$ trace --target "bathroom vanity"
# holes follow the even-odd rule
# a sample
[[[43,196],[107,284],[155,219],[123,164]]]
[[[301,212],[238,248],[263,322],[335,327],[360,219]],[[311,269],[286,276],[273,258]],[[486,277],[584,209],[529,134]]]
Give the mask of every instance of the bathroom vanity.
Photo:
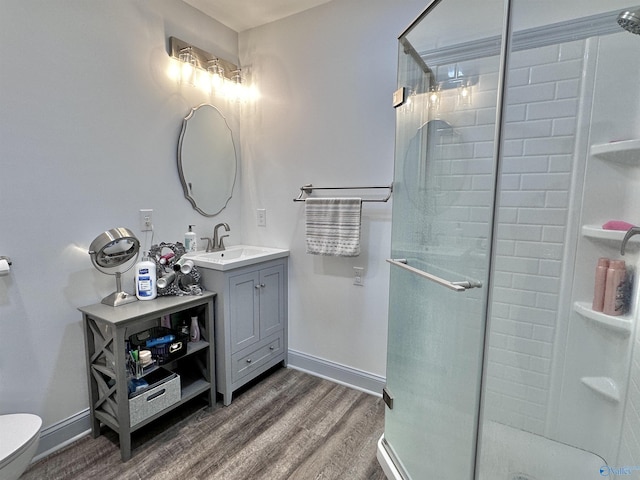
[[[193,256],[194,261],[202,275],[202,284],[208,290],[218,292],[215,317],[216,359],[216,375],[218,392],[222,394],[225,407],[231,403],[233,392],[251,380],[279,363],[287,364],[287,328],[288,250],[264,249],[252,256],[247,252],[257,252],[262,247],[230,247],[225,251]],[[238,249],[244,249],[246,259],[238,254]]]
[[[94,438],[99,436],[101,423],[118,433],[122,460],[127,462],[131,457],[131,433],[195,397],[204,396],[211,408],[216,402],[216,384],[213,372],[215,358],[213,317],[216,293],[205,292],[200,296],[169,296],[159,297],[151,301],[140,301],[116,307],[108,306],[100,303],[79,308],[83,315],[92,434]],[[145,392],[146,398],[134,397],[129,399],[126,342],[131,335],[160,325],[160,319],[166,315],[197,316],[202,338],[196,342],[188,342],[185,355],[161,366],[176,374],[173,379]],[[156,367],[151,367],[145,374],[151,374]]]

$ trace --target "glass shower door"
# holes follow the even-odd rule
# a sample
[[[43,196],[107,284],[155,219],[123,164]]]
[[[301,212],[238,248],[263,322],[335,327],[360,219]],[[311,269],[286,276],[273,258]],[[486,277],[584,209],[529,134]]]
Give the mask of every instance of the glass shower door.
[[[392,237],[386,400],[385,429],[383,445],[402,477],[417,480],[432,478],[457,480],[470,479],[474,475],[480,388],[486,313],[496,169],[496,120],[499,102],[500,54],[504,9],[502,0],[491,0],[474,7],[460,0],[433,2],[423,16],[400,38],[399,85],[403,94],[398,96]],[[468,55],[469,49],[485,48],[488,53],[481,57]],[[452,30],[451,18],[474,28]],[[463,38],[466,48],[458,48]]]

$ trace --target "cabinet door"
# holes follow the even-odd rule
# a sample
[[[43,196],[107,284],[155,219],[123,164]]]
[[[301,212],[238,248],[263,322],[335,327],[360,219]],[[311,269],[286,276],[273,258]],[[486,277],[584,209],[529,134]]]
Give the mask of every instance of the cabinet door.
[[[259,298],[260,294],[259,271],[242,274],[229,277],[229,297],[231,344],[232,353],[237,352],[246,347],[258,341],[260,337],[259,322],[260,317],[259,312]]]
[[[275,266],[260,270],[260,301],[259,305],[260,317],[261,338],[264,338],[283,329],[285,320],[284,283],[284,265],[277,265]]]

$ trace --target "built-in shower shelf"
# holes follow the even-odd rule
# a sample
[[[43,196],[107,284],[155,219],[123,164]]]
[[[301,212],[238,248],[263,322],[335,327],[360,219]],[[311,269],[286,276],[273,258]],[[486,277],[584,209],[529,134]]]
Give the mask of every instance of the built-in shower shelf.
[[[592,310],[591,305],[585,302],[574,302],[574,309],[580,316],[616,333],[620,334],[624,336],[629,336],[631,332],[633,324],[631,316],[613,316]]]
[[[612,379],[608,377],[582,377],[581,382],[589,388],[610,401],[618,403],[620,402],[620,395],[617,383]]]
[[[608,230],[604,229],[599,225],[582,225],[582,235],[589,238],[601,240],[621,242],[626,234],[626,231],[618,230]],[[640,237],[637,236],[629,238],[628,244],[636,244],[640,243]]]
[[[605,143],[592,145],[590,153],[593,156],[609,161],[628,164],[635,164],[640,166],[640,139],[635,139],[633,140],[629,140]]]

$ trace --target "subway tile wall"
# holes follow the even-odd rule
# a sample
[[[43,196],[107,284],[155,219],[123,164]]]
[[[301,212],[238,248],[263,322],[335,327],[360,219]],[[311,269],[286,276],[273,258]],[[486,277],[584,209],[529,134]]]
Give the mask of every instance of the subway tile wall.
[[[575,138],[585,42],[578,41],[512,53],[509,73],[499,201],[498,233],[490,327],[489,367],[487,373],[485,415],[489,419],[539,434],[544,432],[548,406],[554,337],[557,320],[561,270],[570,195]],[[440,116],[454,126],[455,138],[441,140],[436,157],[451,164],[436,170],[442,177],[437,181],[440,197],[452,196],[446,222],[439,219],[438,211],[433,219],[434,230],[443,232],[448,245],[463,245],[461,265],[469,267],[472,275],[474,266],[486,265],[486,243],[482,240],[489,237],[488,219],[492,200],[494,165],[497,68],[493,58],[465,63],[463,70],[481,72],[480,80],[474,87],[471,106],[456,106],[452,98],[442,100]],[[454,232],[462,226],[463,240],[456,239]]]
[[[580,212],[569,212],[576,133],[586,44],[579,41],[513,53],[508,80],[508,92],[500,184],[497,250],[493,281],[495,289],[491,305],[491,323],[485,406],[485,418],[543,435],[550,410],[550,387],[554,346],[558,321],[558,308],[567,218]],[[423,215],[416,215],[408,221],[410,237],[428,223],[431,244],[442,245],[453,251],[460,261],[446,261],[452,271],[473,276],[487,267],[485,239],[489,237],[488,219],[491,215],[494,166],[497,71],[496,59],[487,58],[464,64],[464,70],[481,74],[479,83],[473,87],[472,105],[456,105],[456,91],[443,91],[440,107],[427,118],[443,120],[453,127],[452,134],[439,136],[426,189],[436,191],[435,198],[420,204]],[[640,465],[640,332],[638,328],[625,411],[618,465]],[[465,325],[465,334],[478,336],[477,326]],[[411,175],[404,175],[405,184],[412,180]],[[415,237],[417,244],[426,239]],[[428,100],[423,98],[422,109]]]
[[[503,178],[498,219],[495,285],[491,308],[491,330],[485,413],[490,419],[539,434],[544,433],[548,405],[555,329],[558,319],[558,298],[572,175],[572,169],[584,51],[584,41],[513,52],[508,79],[506,141],[510,145],[503,157]]]

